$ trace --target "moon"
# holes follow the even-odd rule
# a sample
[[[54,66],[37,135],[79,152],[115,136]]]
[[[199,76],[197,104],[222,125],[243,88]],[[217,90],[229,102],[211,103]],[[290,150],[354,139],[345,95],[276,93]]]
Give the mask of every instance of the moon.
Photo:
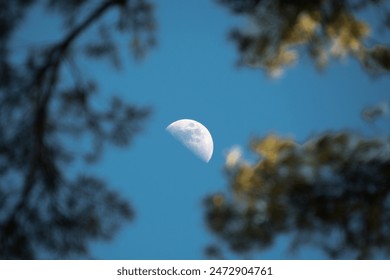
[[[194,120],[188,119],[182,119],[174,122],[165,128],[171,135],[179,141],[197,156],[205,162],[209,162],[212,156],[213,152],[213,140],[211,135],[209,131],[205,126],[198,122]]]

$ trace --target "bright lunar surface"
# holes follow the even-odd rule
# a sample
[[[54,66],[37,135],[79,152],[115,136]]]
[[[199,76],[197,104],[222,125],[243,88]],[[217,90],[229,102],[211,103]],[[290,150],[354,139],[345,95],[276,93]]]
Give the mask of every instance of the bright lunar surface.
[[[212,156],[213,150],[213,141],[210,133],[207,128],[200,123],[194,120],[186,119],[181,119],[170,124],[166,129],[167,131],[184,145],[196,155],[206,162],[209,162]]]

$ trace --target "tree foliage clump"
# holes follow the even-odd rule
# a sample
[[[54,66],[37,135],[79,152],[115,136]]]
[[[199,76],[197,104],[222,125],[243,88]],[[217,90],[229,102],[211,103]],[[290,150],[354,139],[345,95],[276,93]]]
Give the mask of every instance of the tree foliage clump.
[[[299,145],[290,139],[286,139],[271,135],[261,139],[254,140],[251,146],[252,150],[259,158],[252,163],[242,160],[236,150],[227,156],[226,169],[229,185],[229,192],[210,195],[206,200],[206,220],[209,228],[236,253],[252,252],[269,248],[280,235],[285,234],[291,236],[291,249],[295,249],[302,245],[312,245],[322,250],[330,258],[347,258],[368,259],[380,256],[390,256],[390,139],[367,139],[348,132],[328,133],[310,140],[303,145]],[[212,245],[207,252],[215,255],[221,248]]]
[[[118,55],[113,33],[128,34],[134,54],[138,57],[143,55],[148,46],[152,46],[154,30],[153,7],[148,1],[141,0],[81,1],[65,1],[49,0],[45,1],[23,0],[12,1],[0,0],[0,7],[0,259],[26,259],[39,258],[43,254],[60,257],[88,256],[88,242],[94,239],[110,239],[122,223],[132,218],[133,212],[128,202],[116,192],[109,189],[105,182],[95,176],[72,171],[73,165],[83,159],[88,162],[97,161],[106,143],[122,146],[127,145],[140,130],[145,119],[149,114],[149,109],[135,106],[115,97],[110,97],[105,106],[97,107],[94,99],[98,91],[98,84],[93,78],[93,73],[84,74],[80,67],[80,56],[85,54],[93,58],[114,57]],[[28,12],[35,5],[45,5],[49,12],[56,12],[57,17],[65,26],[59,40],[40,45],[25,46],[26,56],[22,59],[14,60],[14,35]],[[99,24],[101,37],[87,41],[82,53],[77,45],[83,35]],[[78,139],[76,148],[69,139]],[[115,16],[105,17],[111,11],[116,12]],[[72,80],[68,79],[67,73],[72,73]]]
[[[390,69],[390,49],[389,42],[383,39],[383,35],[378,35],[379,29],[386,33],[390,26],[390,10],[387,1],[377,0],[317,0],[313,1],[293,0],[218,0],[218,2],[230,9],[233,13],[247,18],[250,24],[245,28],[236,28],[230,34],[232,39],[237,45],[240,55],[240,64],[264,69],[268,74],[275,77],[279,75],[285,67],[298,61],[300,55],[306,53],[312,58],[319,69],[323,69],[332,57],[337,59],[349,56],[356,58],[367,71],[373,74],[388,73]],[[373,8],[378,14],[374,17],[365,15],[366,21],[359,18]]]

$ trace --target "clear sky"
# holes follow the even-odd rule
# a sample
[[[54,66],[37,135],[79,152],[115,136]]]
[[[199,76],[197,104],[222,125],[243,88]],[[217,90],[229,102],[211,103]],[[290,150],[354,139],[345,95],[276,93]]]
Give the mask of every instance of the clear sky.
[[[141,63],[135,62],[124,52],[123,69],[118,73],[105,62],[83,63],[83,71],[99,81],[103,100],[105,95],[116,93],[126,100],[138,105],[150,106],[153,110],[143,132],[137,136],[131,146],[123,149],[108,147],[101,161],[95,166],[80,166],[80,171],[93,172],[106,180],[131,202],[136,212],[136,218],[120,230],[111,243],[91,242],[91,254],[98,259],[204,259],[203,248],[217,239],[206,228],[203,216],[202,200],[208,194],[226,190],[227,182],[223,174],[224,156],[229,148],[236,145],[246,148],[251,137],[265,135],[272,132],[284,136],[290,136],[301,142],[318,133],[333,130],[347,129],[371,135],[386,132],[384,127],[368,125],[361,118],[361,111],[366,106],[390,99],[390,81],[388,77],[372,79],[351,59],[338,63],[331,63],[324,73],[318,73],[307,58],[290,68],[277,80],[268,79],[259,69],[237,69],[235,65],[238,55],[232,42],[228,41],[227,34],[230,28],[241,22],[222,7],[209,0],[172,1],[156,1],[157,35],[158,44]],[[212,134],[214,141],[214,155],[208,164],[196,157],[164,130],[173,121],[183,118],[194,119],[204,124]],[[55,24],[49,25],[50,17],[42,17],[40,10],[34,9],[29,18],[30,22],[18,34],[20,42],[58,37]],[[269,250],[255,256],[259,258],[281,259],[288,258],[324,258],[320,253],[309,249],[301,250],[298,255],[285,255],[288,238],[283,237]]]

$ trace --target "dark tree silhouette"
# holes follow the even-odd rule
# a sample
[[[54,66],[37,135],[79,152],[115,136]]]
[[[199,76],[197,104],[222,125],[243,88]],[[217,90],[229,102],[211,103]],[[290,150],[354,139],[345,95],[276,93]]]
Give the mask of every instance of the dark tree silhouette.
[[[232,40],[236,43],[240,56],[239,64],[264,69],[270,76],[278,76],[285,67],[297,61],[300,56],[307,54],[313,59],[319,69],[323,69],[331,58],[339,59],[349,55],[356,58],[367,71],[373,74],[388,73],[390,69],[390,50],[389,41],[384,39],[390,26],[390,8],[386,0],[315,0],[311,1],[299,0],[217,0],[235,14],[247,18],[248,22],[247,27],[234,29],[230,34]],[[361,15],[370,11],[375,10],[375,16],[366,16],[367,21],[360,20]]]
[[[109,189],[103,181],[95,176],[70,172],[70,167],[81,158],[90,162],[98,159],[106,142],[121,146],[128,144],[136,133],[142,129],[142,123],[149,113],[149,109],[127,104],[113,96],[104,110],[93,105],[93,95],[97,93],[97,83],[90,77],[82,76],[78,66],[79,56],[83,53],[92,58],[109,57],[116,67],[119,59],[112,33],[130,34],[129,38],[134,55],[140,59],[153,44],[154,23],[152,6],[147,0],[75,1],[49,0],[45,1],[23,0],[10,1],[0,0],[0,259],[30,259],[42,257],[42,253],[57,257],[88,256],[88,241],[95,239],[110,239],[122,223],[132,218],[133,212],[127,201],[114,191]],[[12,59],[13,37],[31,7],[38,4],[46,6],[48,12],[56,13],[65,25],[62,40],[32,47],[26,46],[27,54],[22,62]],[[82,47],[83,52],[76,46],[79,38],[96,24],[100,25],[100,37]],[[79,152],[76,148],[69,145],[69,138],[90,139],[92,150]],[[72,82],[64,82],[64,70],[74,73]],[[104,16],[110,11],[115,11],[116,22],[108,21]]]
[[[291,249],[295,249],[304,244],[309,244],[321,249],[331,258],[350,258],[366,259],[390,256],[390,139],[367,139],[350,132],[334,133],[330,132],[321,136],[312,138],[301,146],[290,139],[285,139],[272,135],[252,141],[251,149],[259,157],[253,164],[242,159],[238,151],[233,151],[227,156],[226,168],[229,184],[229,192],[211,195],[206,200],[206,220],[210,230],[214,233],[236,253],[252,252],[270,247],[278,236],[285,234],[292,236]],[[209,255],[220,257],[221,247],[213,245],[206,250]]]

